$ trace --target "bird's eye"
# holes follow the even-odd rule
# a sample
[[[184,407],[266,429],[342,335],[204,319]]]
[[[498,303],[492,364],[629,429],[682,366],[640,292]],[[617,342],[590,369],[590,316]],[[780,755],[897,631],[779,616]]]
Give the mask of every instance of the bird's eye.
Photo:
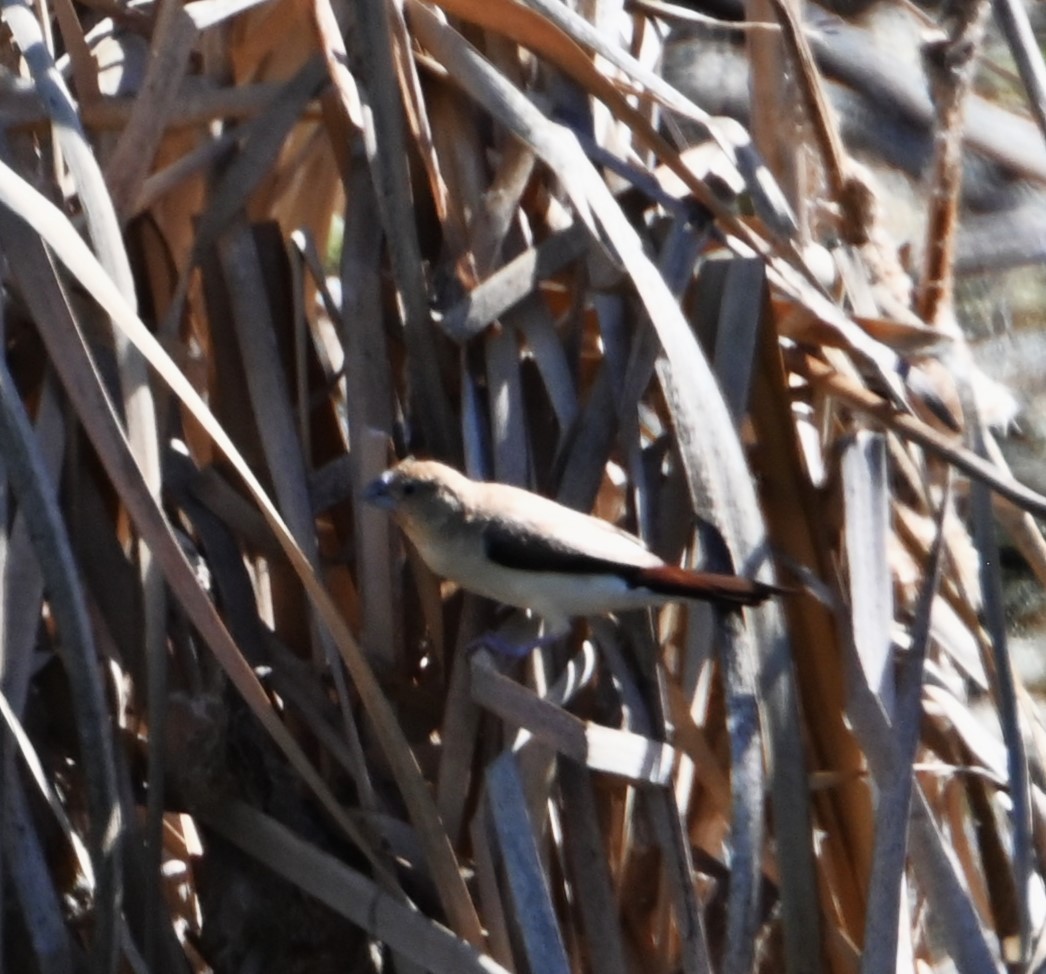
[[[402,490],[404,496],[412,496],[416,491],[416,484],[409,482],[404,484]]]

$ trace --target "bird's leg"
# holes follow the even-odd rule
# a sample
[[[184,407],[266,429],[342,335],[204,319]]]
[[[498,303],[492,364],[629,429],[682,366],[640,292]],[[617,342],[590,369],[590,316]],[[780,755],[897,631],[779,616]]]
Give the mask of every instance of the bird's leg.
[[[508,622],[497,630],[492,630],[478,636],[468,644],[467,650],[470,654],[480,649],[486,649],[496,655],[513,659],[522,659],[535,649],[547,648],[552,645],[564,635],[563,631],[550,628],[533,616],[524,616],[514,612]]]

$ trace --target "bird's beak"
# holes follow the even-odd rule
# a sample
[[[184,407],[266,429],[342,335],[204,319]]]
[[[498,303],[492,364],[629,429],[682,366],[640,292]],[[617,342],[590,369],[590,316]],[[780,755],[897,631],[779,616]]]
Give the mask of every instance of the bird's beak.
[[[362,496],[364,501],[380,508],[391,509],[395,508],[395,500],[390,491],[390,482],[389,473],[387,472],[380,477],[372,481],[364,490]]]

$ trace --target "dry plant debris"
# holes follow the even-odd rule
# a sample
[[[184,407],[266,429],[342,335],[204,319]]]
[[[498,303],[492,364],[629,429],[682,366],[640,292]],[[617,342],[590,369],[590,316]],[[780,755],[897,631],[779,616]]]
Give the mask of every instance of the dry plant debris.
[[[3,0],[0,160],[3,361],[0,365],[0,711],[3,717],[0,967],[17,972],[345,971],[849,972],[1040,970],[1046,961],[1046,733],[1008,653],[998,528],[1040,589],[1046,581],[1045,496],[1011,476],[997,440],[1013,419],[1010,394],[983,376],[963,334],[956,275],[1042,261],[1041,241],[984,235],[990,217],[1023,233],[1045,204],[1046,150],[1034,124],[970,91],[988,15],[984,0],[918,10],[889,0],[800,11],[788,0],[563,5],[552,0],[86,2]],[[528,486],[638,531],[664,557],[778,580],[795,591],[740,616],[697,605],[579,624],[570,640],[516,663],[465,649],[484,630],[529,624],[431,577],[382,514],[359,503],[363,485],[409,451],[435,456],[479,476]],[[1041,100],[1043,67],[1022,7],[1008,5],[1001,21],[1023,86]],[[889,187],[905,162],[875,113],[853,115],[859,97],[912,126],[908,202]],[[1007,203],[971,203],[983,176]]]

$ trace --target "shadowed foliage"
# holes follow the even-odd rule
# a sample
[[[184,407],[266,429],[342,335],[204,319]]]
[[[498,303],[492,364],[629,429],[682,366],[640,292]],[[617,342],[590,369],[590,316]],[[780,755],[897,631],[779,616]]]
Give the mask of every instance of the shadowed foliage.
[[[0,454],[1,968],[17,972],[350,971],[834,972],[1039,970],[1045,962],[1046,785],[1043,724],[1011,661],[1000,564],[1016,565],[1034,600],[1046,579],[1045,496],[1011,475],[1002,445],[1020,402],[982,371],[983,306],[1041,264],[1046,148],[1034,118],[1045,119],[1042,63],[1023,7],[1000,2],[987,49],[985,0],[917,10],[889,0],[801,9],[787,0],[559,4],[556,0],[200,0],[133,3],[4,0],[0,131]],[[489,653],[498,640],[534,636],[534,623],[436,579],[362,490],[392,462],[411,453],[544,494],[634,531],[671,564],[755,578],[774,598],[736,612],[696,603],[577,623],[571,636],[515,661]]]

